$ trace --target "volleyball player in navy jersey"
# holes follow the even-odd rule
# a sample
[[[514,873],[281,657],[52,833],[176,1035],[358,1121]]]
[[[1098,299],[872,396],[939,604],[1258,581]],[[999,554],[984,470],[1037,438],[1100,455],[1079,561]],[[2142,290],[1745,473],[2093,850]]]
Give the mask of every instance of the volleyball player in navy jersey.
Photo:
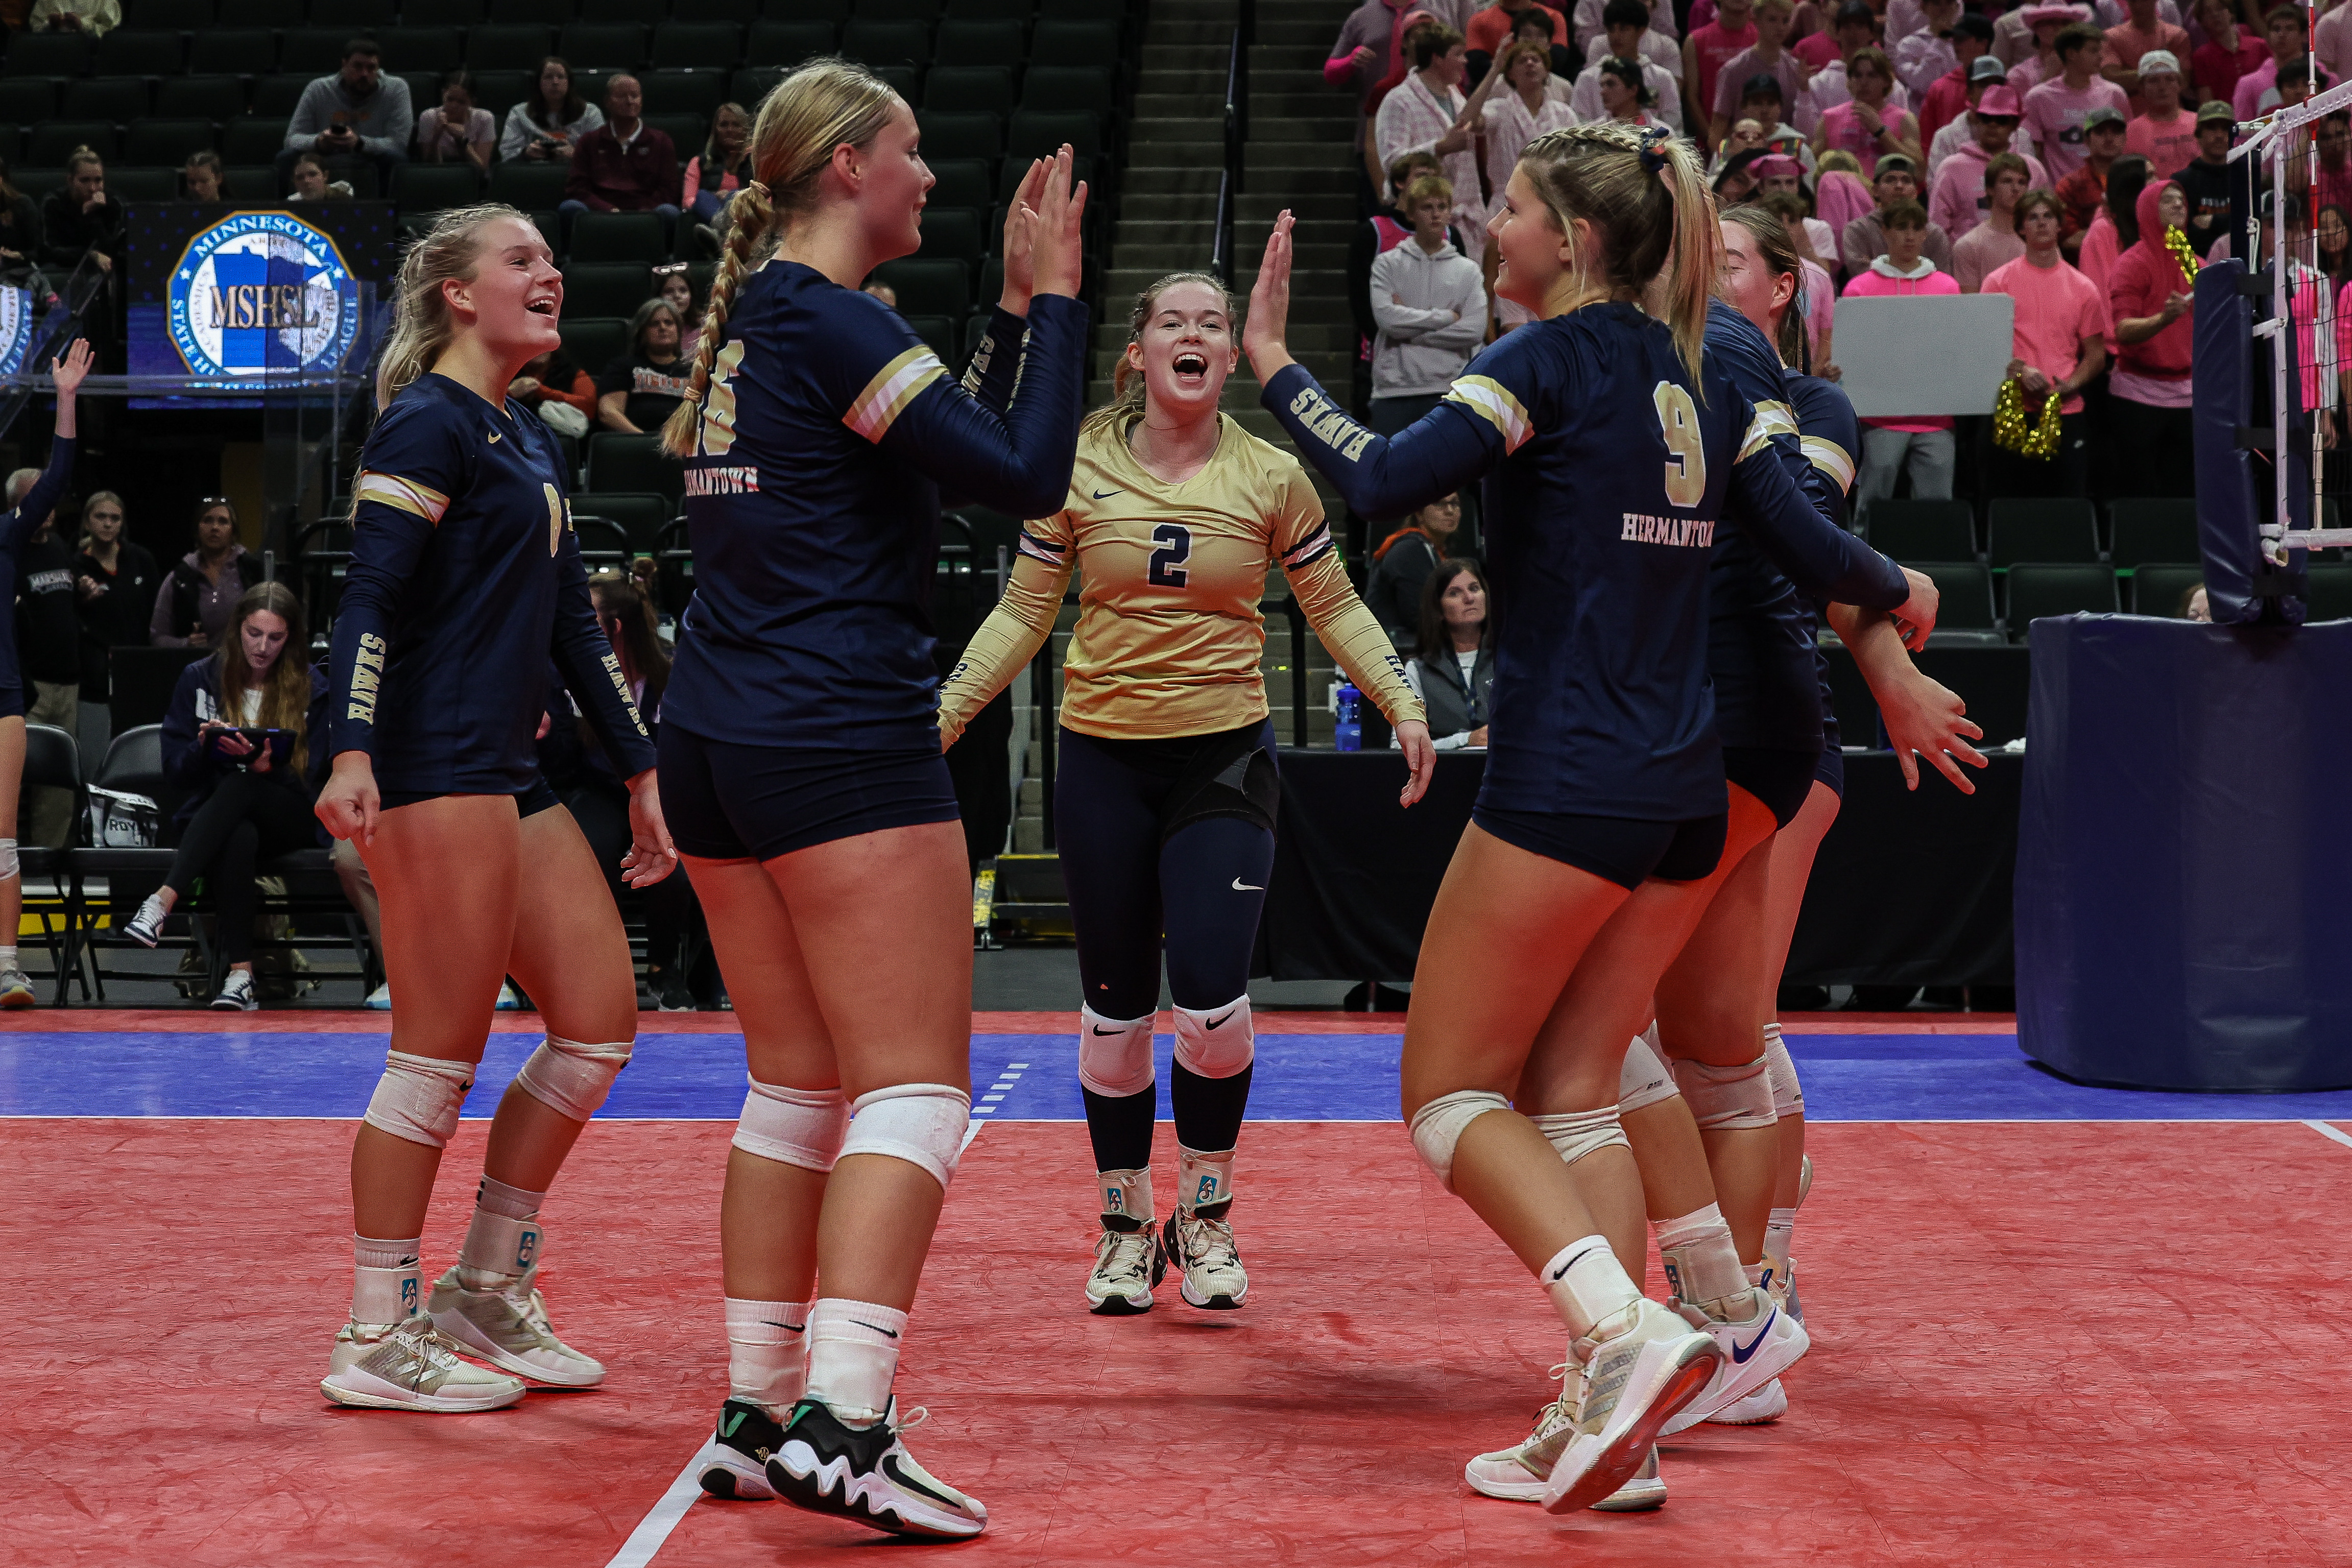
[[[355,840],[378,892],[393,1009],[391,1054],[352,1148],[355,1275],[352,1319],[337,1335],[322,1392],[345,1406],[436,1411],[489,1409],[520,1398],[526,1378],[568,1387],[594,1385],[604,1368],[555,1336],[536,1283],[541,1254],[541,1203],[562,1163],[630,1055],[636,1026],[633,964],[620,918],[584,838],[538,776],[534,748],[551,654],[630,787],[634,845],[625,862],[631,882],[656,882],[675,868],[654,785],[652,747],[592,607],[554,437],[506,389],[528,361],[557,347],[562,281],[541,235],[520,211],[492,204],[444,213],[402,261],[394,325],[378,370],[379,418],[363,448],[354,494],[352,555],[333,635],[330,709],[331,774],[316,810],[335,837]],[[511,972],[538,1001],[548,1032],[504,1095],[491,1127],[478,1206],[456,1265],[421,1301],[418,1239],[439,1163],[480,1059],[501,983]],[[460,1351],[502,1369],[493,1374],[457,1359]]]
[[[77,339],[52,366],[58,407],[47,467],[19,500],[0,517],[0,580],[7,585],[0,594],[0,1009],[31,1008],[37,1001],[32,983],[18,966],[16,946],[21,916],[22,886],[16,838],[18,798],[27,741],[14,613],[17,553],[23,543],[40,528],[70,482],[76,450],[78,389],[91,365],[92,352],[87,342]]]
[[[1724,1353],[1715,1339],[1642,1295],[1602,1238],[1555,1145],[1508,1100],[1532,1061],[1572,1063],[1585,1141],[1613,1145],[1623,1047],[1696,910],[1671,894],[1709,876],[1723,848],[1726,799],[1704,655],[1708,551],[1727,499],[1738,498],[1765,545],[1797,579],[1834,596],[1932,620],[1899,570],[1827,522],[1768,452],[1769,431],[1726,377],[1701,366],[1701,343],[1718,237],[1696,162],[1678,142],[1630,127],[1600,124],[1547,133],[1523,152],[1494,224],[1500,289],[1541,318],[1481,354],[1435,412],[1385,441],[1351,422],[1286,354],[1289,220],[1278,220],[1254,296],[1245,340],[1271,409],[1360,512],[1395,513],[1485,474],[1500,638],[1486,780],[1425,933],[1402,1062],[1404,1105],[1422,1156],[1539,1276],[1571,1334],[1570,1359],[1582,1370],[1576,1418],[1542,1499],[1556,1512],[1606,1499],[1643,1463],[1658,1427],[1702,1390]],[[1587,973],[1586,948],[1639,888],[1660,888],[1613,972]],[[1633,303],[1663,271],[1665,322],[1651,319]]]
[[[1069,188],[1069,149],[1028,176],[1009,221],[1004,293],[970,390],[952,378],[901,317],[858,288],[876,265],[916,251],[928,173],[912,113],[886,83],[859,66],[825,59],[795,69],[763,101],[751,141],[751,179],[733,199],[730,243],[715,277],[687,403],[664,433],[683,458],[698,577],[665,697],[659,742],[666,797],[745,1038],[752,1082],[730,1160],[721,1220],[731,1390],[698,1471],[704,1489],[722,1496],[771,1496],[902,1533],[960,1538],[985,1528],[982,1505],[925,1474],[905,1451],[892,1383],[924,1260],[968,1122],[971,939],[965,843],[936,725],[937,681],[924,601],[935,564],[940,486],[1003,511],[1039,517],[1064,505],[1082,406],[1087,312],[1076,301],[1085,185]]]

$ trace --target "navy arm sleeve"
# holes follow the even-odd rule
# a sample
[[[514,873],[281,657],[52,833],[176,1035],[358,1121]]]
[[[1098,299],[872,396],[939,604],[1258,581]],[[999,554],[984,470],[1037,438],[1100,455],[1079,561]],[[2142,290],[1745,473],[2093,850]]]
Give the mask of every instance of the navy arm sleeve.
[[[390,653],[392,631],[402,590],[415,572],[453,495],[460,493],[467,479],[458,431],[443,417],[438,401],[410,400],[385,412],[363,449],[355,494],[352,549],[330,653],[329,754],[357,750],[373,757],[376,706]]]
[[[1351,509],[1373,521],[1401,516],[1475,482],[1499,463],[1510,449],[1504,432],[1460,397],[1463,383],[1439,406],[1394,436],[1384,437],[1357,423],[1302,367],[1295,363],[1277,372],[1262,389],[1261,402],[1286,429],[1303,455],[1339,489]]]
[[[551,650],[554,663],[622,779],[631,779],[655,766],[655,750],[647,728],[628,691],[626,678],[607,636],[597,622],[575,533],[567,526],[557,557],[558,591]]]
[[[1026,319],[992,306],[988,328],[962,375],[962,384],[983,407],[1002,416],[1007,412],[1016,390],[1025,350]]]
[[[872,309],[891,319],[887,329],[907,339],[907,345],[847,397],[844,423],[866,439],[916,465],[944,489],[999,511],[1027,518],[1047,515],[1064,505],[1075,464],[1087,363],[1087,308],[1074,299],[1042,294],[1034,299],[1015,390],[1004,414],[999,416],[953,378],[904,323],[877,299]],[[845,320],[845,362],[833,369],[845,371],[879,328],[870,317]]]
[[[6,518],[5,538],[0,542],[12,552],[51,514],[69,482],[74,466],[76,442],[72,437],[53,436],[47,467]]]
[[[179,677],[160,730],[162,762],[165,778],[184,790],[201,788],[211,770],[200,742],[200,727],[196,713],[197,698],[215,662],[211,656],[193,660]]]
[[[1881,610],[1895,610],[1910,597],[1908,580],[1891,560],[1824,516],[1820,502],[1784,468],[1763,415],[1748,410],[1749,422],[1731,478],[1731,492],[1759,545],[1784,576],[1801,592],[1816,598]]]

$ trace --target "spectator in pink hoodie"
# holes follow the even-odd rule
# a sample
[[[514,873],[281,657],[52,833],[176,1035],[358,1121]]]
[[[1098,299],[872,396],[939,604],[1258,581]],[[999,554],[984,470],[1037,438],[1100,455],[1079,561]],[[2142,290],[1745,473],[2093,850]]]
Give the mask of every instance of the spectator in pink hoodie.
[[[2193,336],[2191,279],[2183,270],[2166,237],[2170,231],[2185,229],[2188,213],[2186,193],[2176,182],[2148,182],[2136,202],[2138,240],[2118,256],[2108,281],[2108,303],[2116,355],[2109,383],[2118,467],[2156,496],[2192,496],[2191,366]]]
[[[1854,492],[1857,507],[1893,495],[1897,474],[1907,466],[1914,498],[1950,498],[1957,455],[1950,415],[1864,419],[1862,461]],[[1845,298],[1958,295],[1958,285],[1950,274],[1937,268],[1921,254],[1928,231],[1928,215],[1914,200],[1895,206],[1882,216],[1886,249],[1845,286]]]
[[[2011,141],[2022,114],[2017,95],[2003,84],[1987,89],[1978,106],[1966,114],[1974,139],[1949,156],[1937,174],[1928,207],[1929,218],[1956,242],[1987,218],[1990,204],[1986,170],[1991,158],[2011,152]],[[2051,180],[2040,160],[2025,156],[2029,187],[2049,188]]]

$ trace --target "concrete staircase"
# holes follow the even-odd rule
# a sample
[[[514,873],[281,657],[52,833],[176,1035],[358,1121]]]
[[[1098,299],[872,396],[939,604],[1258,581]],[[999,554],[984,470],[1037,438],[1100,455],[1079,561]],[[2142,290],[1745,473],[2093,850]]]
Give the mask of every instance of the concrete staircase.
[[[1323,83],[1319,68],[1352,0],[1257,0],[1257,40],[1248,51],[1249,133],[1235,213],[1236,291],[1245,302],[1271,223],[1286,207],[1297,219],[1290,338],[1293,354],[1327,386],[1346,395],[1354,345],[1343,271],[1356,192],[1352,99]],[[1129,339],[1128,312],[1137,294],[1167,272],[1210,267],[1223,157],[1223,105],[1237,0],[1151,0],[1117,216],[1105,268],[1089,406],[1109,400],[1111,369]],[[1329,655],[1310,632],[1305,641],[1309,720],[1306,736],[1293,734],[1291,640],[1286,618],[1269,614],[1263,667],[1279,742],[1329,745],[1333,728],[1325,696],[1338,676]],[[1015,809],[1014,850],[1031,854],[1043,849],[1041,716],[1029,707],[1026,675],[1015,682],[1016,740],[1026,737],[1027,760]],[[1258,406],[1259,386],[1245,360],[1228,382],[1222,406],[1250,433],[1291,450],[1271,416]],[[1053,639],[1057,700],[1060,665],[1077,612],[1066,607]],[[1270,597],[1286,597],[1287,583],[1274,570],[1265,588]],[[1317,477],[1328,510],[1339,516],[1338,499]]]

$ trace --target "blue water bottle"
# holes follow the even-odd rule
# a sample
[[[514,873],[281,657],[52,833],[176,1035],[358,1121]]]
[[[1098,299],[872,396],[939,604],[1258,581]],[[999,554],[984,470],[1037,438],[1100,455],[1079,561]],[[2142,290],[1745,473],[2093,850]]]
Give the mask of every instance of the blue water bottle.
[[[1349,683],[1342,683],[1338,688],[1336,703],[1337,716],[1335,744],[1337,749],[1343,752],[1356,752],[1361,749],[1360,692]]]

